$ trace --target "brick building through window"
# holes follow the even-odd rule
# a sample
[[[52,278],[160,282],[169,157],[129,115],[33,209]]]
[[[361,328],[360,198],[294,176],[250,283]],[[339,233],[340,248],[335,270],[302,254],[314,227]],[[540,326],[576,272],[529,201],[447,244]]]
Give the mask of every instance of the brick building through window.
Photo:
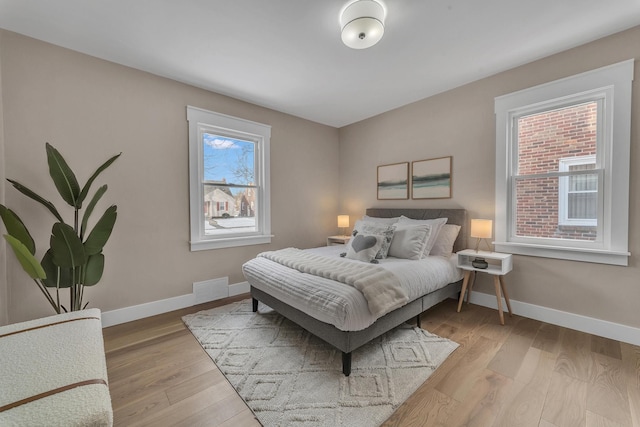
[[[587,171],[595,169],[596,164],[598,103],[592,101],[519,117],[517,123],[517,175],[529,175],[526,179],[516,180],[515,186],[516,208],[515,233],[520,236],[584,240],[589,241],[595,240],[597,236],[598,175]],[[567,176],[537,176],[556,172],[577,172]]]

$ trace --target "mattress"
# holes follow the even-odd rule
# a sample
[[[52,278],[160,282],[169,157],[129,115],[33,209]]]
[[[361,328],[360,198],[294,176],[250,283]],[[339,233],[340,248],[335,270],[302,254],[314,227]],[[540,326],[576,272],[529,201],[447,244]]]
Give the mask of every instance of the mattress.
[[[365,329],[378,319],[369,310],[367,302],[362,293],[353,287],[342,283],[294,270],[262,257],[256,257],[243,265],[243,272],[250,285],[309,315],[317,320],[330,324],[343,331],[356,331]],[[432,256],[419,260],[407,260],[390,257],[380,261],[378,265],[394,274],[409,297],[409,302],[461,279],[463,274],[456,266],[456,258],[453,254],[449,259],[442,257]],[[345,250],[345,246],[326,246],[307,250],[316,254],[331,257],[337,257]],[[355,260],[346,260],[351,262],[362,263]]]

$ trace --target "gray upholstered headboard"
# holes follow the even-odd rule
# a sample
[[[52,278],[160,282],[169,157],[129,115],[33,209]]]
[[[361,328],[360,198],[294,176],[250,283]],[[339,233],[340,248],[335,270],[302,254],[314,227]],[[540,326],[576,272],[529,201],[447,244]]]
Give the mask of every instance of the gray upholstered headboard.
[[[467,211],[464,209],[419,209],[411,208],[407,209],[399,208],[367,208],[366,214],[373,217],[389,218],[403,215],[409,218],[416,219],[425,219],[448,218],[447,224],[453,224],[460,225],[461,229],[457,238],[454,244],[454,252],[462,250],[467,247],[468,235],[468,230]]]

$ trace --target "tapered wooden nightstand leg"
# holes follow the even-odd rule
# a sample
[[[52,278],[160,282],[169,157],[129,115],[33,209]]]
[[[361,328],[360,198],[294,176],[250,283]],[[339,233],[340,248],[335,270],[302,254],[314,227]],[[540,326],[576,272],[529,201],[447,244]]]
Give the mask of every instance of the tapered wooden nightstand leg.
[[[476,272],[475,271],[471,271],[468,285],[467,297],[466,298],[466,303],[469,304],[470,296],[475,280],[476,276]]]
[[[466,292],[469,279],[471,271],[465,271],[464,273],[464,277],[458,305],[457,310],[457,312],[460,312],[461,308],[464,298],[465,292]]]
[[[499,279],[503,295],[504,296],[508,311],[510,316],[514,315],[513,314],[510,304],[510,302],[503,276],[499,276]]]
[[[500,288],[500,283],[499,276],[495,275],[494,276],[494,284],[497,300],[498,309],[500,321],[501,325],[504,325],[504,318],[502,306],[502,300]]]
[[[493,276],[495,290],[500,321],[504,326],[504,314],[502,304],[502,296],[503,294],[509,315],[512,316],[513,314],[504,278],[505,275],[512,271],[513,265],[512,255],[503,253],[479,251],[471,249],[466,249],[461,251],[457,252],[457,266],[464,271],[464,278],[462,286],[462,290],[459,298],[457,311],[460,312],[466,291],[467,305],[470,301],[470,295],[473,289],[476,273],[485,273]],[[475,258],[481,258],[488,260],[487,264],[475,262]]]

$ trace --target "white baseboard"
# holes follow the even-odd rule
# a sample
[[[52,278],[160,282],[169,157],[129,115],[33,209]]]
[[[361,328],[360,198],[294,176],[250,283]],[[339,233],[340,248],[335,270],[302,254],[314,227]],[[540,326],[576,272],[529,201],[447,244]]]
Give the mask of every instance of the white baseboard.
[[[229,292],[228,297],[244,294],[250,292],[250,287],[249,282],[245,281],[239,283],[233,284],[229,286]]]
[[[640,329],[607,321],[545,307],[517,301],[510,299],[510,301],[514,314],[552,324],[631,344],[636,345],[640,345]],[[497,309],[497,301],[496,296],[479,292],[472,292],[470,302],[479,305],[495,309]],[[506,310],[506,306],[503,300],[503,309]],[[508,319],[508,315],[505,314],[505,318]]]
[[[568,328],[640,346],[640,329],[611,322],[518,301],[510,300],[512,308],[517,315]],[[189,294],[109,311],[102,312],[102,326],[107,327],[193,306],[205,301],[196,301],[196,293]],[[250,292],[249,282],[220,286],[226,282],[220,281],[208,301],[217,300]],[[490,308],[497,309],[496,296],[479,292],[473,292],[470,299],[472,303]]]
[[[156,315],[180,309],[190,307],[202,303],[250,292],[250,287],[248,282],[241,282],[236,284],[220,286],[226,282],[220,280],[214,290],[207,294],[210,296],[203,299],[203,294],[199,294],[196,298],[196,292],[189,294],[151,302],[109,311],[102,312],[102,324],[103,328],[120,324]]]

